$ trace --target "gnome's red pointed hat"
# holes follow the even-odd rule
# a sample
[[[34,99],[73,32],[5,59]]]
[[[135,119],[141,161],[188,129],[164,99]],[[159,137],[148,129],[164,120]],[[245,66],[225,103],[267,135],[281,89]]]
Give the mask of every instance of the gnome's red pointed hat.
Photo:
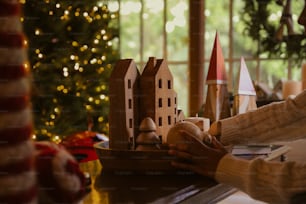
[[[214,44],[210,60],[209,68],[206,81],[207,84],[227,84],[226,70],[225,69],[224,59],[221,46],[219,40],[218,33],[216,33]]]

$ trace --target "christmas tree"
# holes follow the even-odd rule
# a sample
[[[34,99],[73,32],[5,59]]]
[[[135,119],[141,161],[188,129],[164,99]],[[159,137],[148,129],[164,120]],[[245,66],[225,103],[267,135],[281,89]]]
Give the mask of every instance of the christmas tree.
[[[108,117],[109,107],[108,86],[109,78],[113,64],[119,59],[118,45],[119,25],[118,10],[114,11],[110,11],[107,4],[97,0],[81,1],[67,1],[63,0],[53,1],[46,0],[42,1],[28,0],[24,4],[24,29],[28,39],[29,51],[29,59],[32,67],[33,87],[32,99],[34,115],[35,129],[35,135],[37,140],[59,140],[66,136],[75,132],[83,131],[92,128],[92,131],[103,132],[108,132]]]

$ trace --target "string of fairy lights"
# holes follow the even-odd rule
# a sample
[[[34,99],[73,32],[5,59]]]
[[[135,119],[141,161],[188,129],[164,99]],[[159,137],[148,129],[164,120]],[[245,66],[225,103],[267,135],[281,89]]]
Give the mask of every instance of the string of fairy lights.
[[[108,55],[110,54],[104,51],[111,47],[119,41],[118,38],[113,38],[107,29],[108,28],[101,27],[95,35],[91,42],[81,42],[74,39],[69,44],[75,52],[71,53],[66,53],[61,60],[61,77],[68,80],[58,80],[58,82],[55,86],[56,91],[65,95],[73,95],[76,97],[83,97],[85,100],[83,107],[88,114],[95,111],[94,109],[102,104],[106,104],[109,102],[109,98],[107,94],[108,85],[108,81],[96,83],[94,87],[91,87],[82,80],[73,80],[74,76],[85,74],[89,66],[95,66],[94,74],[99,75],[103,75],[105,72],[110,73],[112,66],[109,62]],[[97,4],[86,10],[82,7],[76,8],[63,1],[62,3],[45,0],[44,2],[47,6],[48,10],[47,12],[50,17],[59,17],[62,22],[68,21],[72,18],[84,18],[89,25],[97,21],[110,19],[110,20],[118,18],[118,12],[109,12],[108,7],[104,2],[97,2]],[[46,114],[44,126],[36,127],[35,134],[33,135],[33,139],[37,139],[37,135],[42,135],[53,141],[58,142],[62,139],[62,136],[52,131],[53,127],[57,125],[57,121],[64,113],[66,107],[60,106],[59,101],[58,94],[54,94],[52,99],[53,109]],[[35,50],[35,62],[30,61],[33,71],[43,69],[44,63],[42,63],[48,56],[51,53],[45,53],[43,49],[37,48]],[[105,115],[98,115],[96,123],[103,123],[103,132],[108,132],[108,123],[105,119]],[[34,30],[35,36],[39,36],[44,34],[44,31],[38,25]],[[87,118],[87,123],[88,129],[91,129],[93,123],[91,118]],[[73,28],[70,26],[66,26],[66,32],[73,32]],[[54,38],[51,43],[56,43],[60,39]],[[101,45],[105,45],[105,49],[101,51]],[[21,2],[25,4],[27,2],[23,1]]]

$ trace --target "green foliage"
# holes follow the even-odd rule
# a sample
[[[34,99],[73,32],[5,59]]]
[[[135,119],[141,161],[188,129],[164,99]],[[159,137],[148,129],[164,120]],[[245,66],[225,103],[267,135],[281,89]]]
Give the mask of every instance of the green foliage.
[[[271,14],[275,14],[280,11],[282,12],[283,8],[275,3],[277,1],[267,0],[244,0],[244,7],[241,13],[242,19],[245,25],[245,34],[249,36],[258,43],[258,50],[257,55],[265,54],[269,57],[281,57],[285,59],[290,58],[295,59],[295,63],[300,63],[306,56],[306,36],[301,28],[295,29],[296,34],[288,35],[284,35],[282,40],[278,40],[276,37],[277,30],[280,26],[280,22],[278,20],[277,22],[270,20]],[[293,1],[292,4],[296,6],[291,10],[294,12],[297,10],[299,11],[302,6],[302,1]],[[295,15],[299,15],[298,13]]]
[[[28,38],[29,50],[29,60],[32,67],[33,83],[33,93],[32,100],[34,113],[35,133],[38,140],[61,138],[74,132],[88,130],[88,124],[93,125],[93,131],[108,132],[108,110],[109,106],[108,95],[108,83],[112,65],[119,58],[118,45],[118,37],[119,33],[118,16],[118,12],[110,12],[106,4],[99,5],[97,0],[83,1],[66,1],[62,0],[54,1],[43,1],[27,0],[24,6],[24,29]]]

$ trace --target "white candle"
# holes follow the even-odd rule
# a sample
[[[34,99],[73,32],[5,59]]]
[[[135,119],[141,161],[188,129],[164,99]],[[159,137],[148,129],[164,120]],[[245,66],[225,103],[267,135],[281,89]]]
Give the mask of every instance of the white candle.
[[[303,90],[306,89],[306,64],[305,62],[302,66],[302,88]]]
[[[284,81],[282,85],[282,87],[283,99],[287,99],[289,97],[298,95],[302,90],[302,83],[300,81],[288,80],[289,81]]]

